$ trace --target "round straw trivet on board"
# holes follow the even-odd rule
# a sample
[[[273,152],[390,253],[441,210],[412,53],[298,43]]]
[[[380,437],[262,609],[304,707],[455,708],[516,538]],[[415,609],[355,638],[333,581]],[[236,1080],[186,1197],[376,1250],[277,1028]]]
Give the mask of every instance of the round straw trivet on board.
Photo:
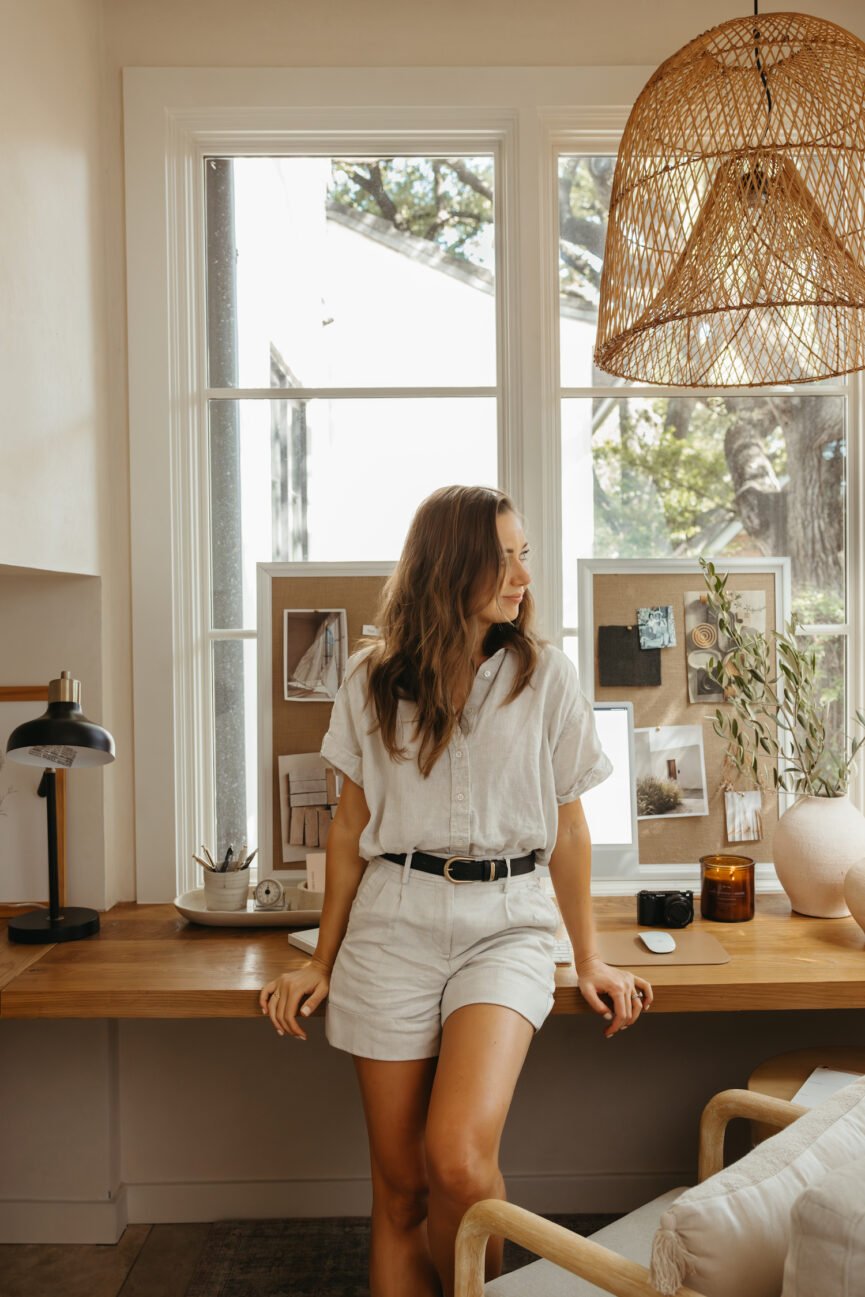
[[[696,648],[707,649],[715,646],[717,642],[717,631],[715,627],[709,623],[701,623],[694,628],[692,632],[692,640]]]

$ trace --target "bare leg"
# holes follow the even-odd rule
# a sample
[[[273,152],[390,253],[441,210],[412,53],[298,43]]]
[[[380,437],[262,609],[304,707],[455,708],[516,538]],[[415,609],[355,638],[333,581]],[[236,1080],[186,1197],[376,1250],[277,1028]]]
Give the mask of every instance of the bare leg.
[[[436,1060],[380,1061],[355,1057],[369,1138],[373,1192],[372,1231],[370,1257],[370,1297],[441,1297],[441,1288],[430,1256],[427,1232],[428,1189],[424,1145],[424,1131]]]
[[[499,1005],[472,1004],[455,1011],[444,1023],[441,1050],[430,1102],[426,1136],[427,1165],[430,1188],[428,1232],[431,1253],[441,1279],[444,1297],[452,1297],[454,1289],[454,1250],[456,1233],[463,1214],[472,1203],[485,1198],[505,1198],[505,1187],[498,1164],[500,1140],[514,1090],[534,1033],[532,1025],[516,1011]],[[491,1238],[487,1252],[486,1279],[497,1277],[501,1271],[503,1239]]]

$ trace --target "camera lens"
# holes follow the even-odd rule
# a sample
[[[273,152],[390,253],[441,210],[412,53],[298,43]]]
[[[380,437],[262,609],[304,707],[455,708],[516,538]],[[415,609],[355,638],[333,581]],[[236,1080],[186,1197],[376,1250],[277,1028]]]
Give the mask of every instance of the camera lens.
[[[678,895],[669,898],[665,904],[665,919],[668,926],[677,927],[684,927],[690,922],[693,915],[692,907],[684,896]]]

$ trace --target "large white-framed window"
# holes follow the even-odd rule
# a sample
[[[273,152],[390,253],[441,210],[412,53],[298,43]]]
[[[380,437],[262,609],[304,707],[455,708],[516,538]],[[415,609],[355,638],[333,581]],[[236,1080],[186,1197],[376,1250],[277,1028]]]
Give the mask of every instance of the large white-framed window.
[[[861,379],[835,379],[807,385],[753,389],[668,389],[625,382],[596,369],[593,362],[598,297],[617,142],[617,133],[589,132],[558,116],[551,122],[549,167],[556,169],[559,306],[557,393],[560,418],[563,580],[562,634],[564,648],[577,660],[579,639],[577,573],[568,556],[624,559],[667,559],[784,556],[791,560],[791,605],[805,643],[816,648],[830,735],[841,744],[861,692],[861,672],[855,647],[861,617],[858,495],[855,486],[861,473]],[[855,794],[862,796],[862,771]]]
[[[257,426],[262,444],[281,445],[287,458],[309,433],[310,419],[357,402],[393,415],[398,402],[486,402],[494,423],[498,483],[515,497],[527,516],[536,562],[534,576],[543,633],[559,644],[572,637],[571,582],[582,540],[567,539],[571,507],[563,488],[575,439],[586,434],[573,410],[593,410],[611,398],[599,381],[577,382],[562,361],[560,295],[562,159],[611,156],[632,102],[651,68],[555,69],[276,70],[129,69],[125,78],[136,793],[137,894],[140,901],[164,901],[193,881],[190,852],[215,832],[217,744],[232,741],[231,726],[219,732],[214,721],[214,684],[225,660],[233,658],[248,723],[255,630],[246,607],[239,616],[216,615],[211,578],[225,537],[212,481],[214,418]],[[267,373],[218,371],[208,319],[216,281],[207,282],[219,178],[209,193],[206,165],[279,158],[309,161],[394,158],[489,158],[494,176],[496,374],[412,378],[403,391],[392,375],[298,383],[291,356],[273,347]],[[846,617],[847,683],[851,705],[861,705],[861,525],[858,378],[843,390],[848,492]],[[393,555],[358,550],[334,557],[374,559]],[[629,401],[665,399],[655,388],[646,396],[628,392]],[[286,553],[257,556],[302,558],[285,535]],[[273,492],[292,490],[287,469]],[[389,463],[396,491],[400,465]]]
[[[483,127],[477,135],[442,130],[434,156],[397,127],[373,132],[360,140],[311,140],[305,131],[290,132],[266,155],[244,152],[236,141],[229,156],[203,158],[207,372],[202,377],[207,441],[201,451],[210,484],[207,559],[201,561],[208,608],[200,610],[201,670],[201,713],[212,717],[211,819],[215,854],[242,843],[267,845],[267,825],[259,826],[257,664],[251,641],[256,634],[256,563],[338,563],[355,554],[368,562],[396,559],[416,504],[449,478],[496,485],[507,435],[506,408],[497,378],[503,318],[495,268],[506,240],[500,228],[505,192],[507,126]]]

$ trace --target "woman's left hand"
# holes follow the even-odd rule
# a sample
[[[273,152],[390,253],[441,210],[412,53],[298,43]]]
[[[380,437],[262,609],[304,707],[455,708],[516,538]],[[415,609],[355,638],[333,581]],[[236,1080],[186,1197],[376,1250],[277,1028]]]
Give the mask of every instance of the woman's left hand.
[[[580,962],[577,969],[580,992],[593,1010],[602,1015],[610,1023],[604,1034],[607,1039],[634,1024],[643,1010],[649,1008],[653,999],[652,987],[648,981],[625,970],[609,966],[598,957],[594,956]],[[612,1005],[612,1012],[601,996],[607,996]]]

